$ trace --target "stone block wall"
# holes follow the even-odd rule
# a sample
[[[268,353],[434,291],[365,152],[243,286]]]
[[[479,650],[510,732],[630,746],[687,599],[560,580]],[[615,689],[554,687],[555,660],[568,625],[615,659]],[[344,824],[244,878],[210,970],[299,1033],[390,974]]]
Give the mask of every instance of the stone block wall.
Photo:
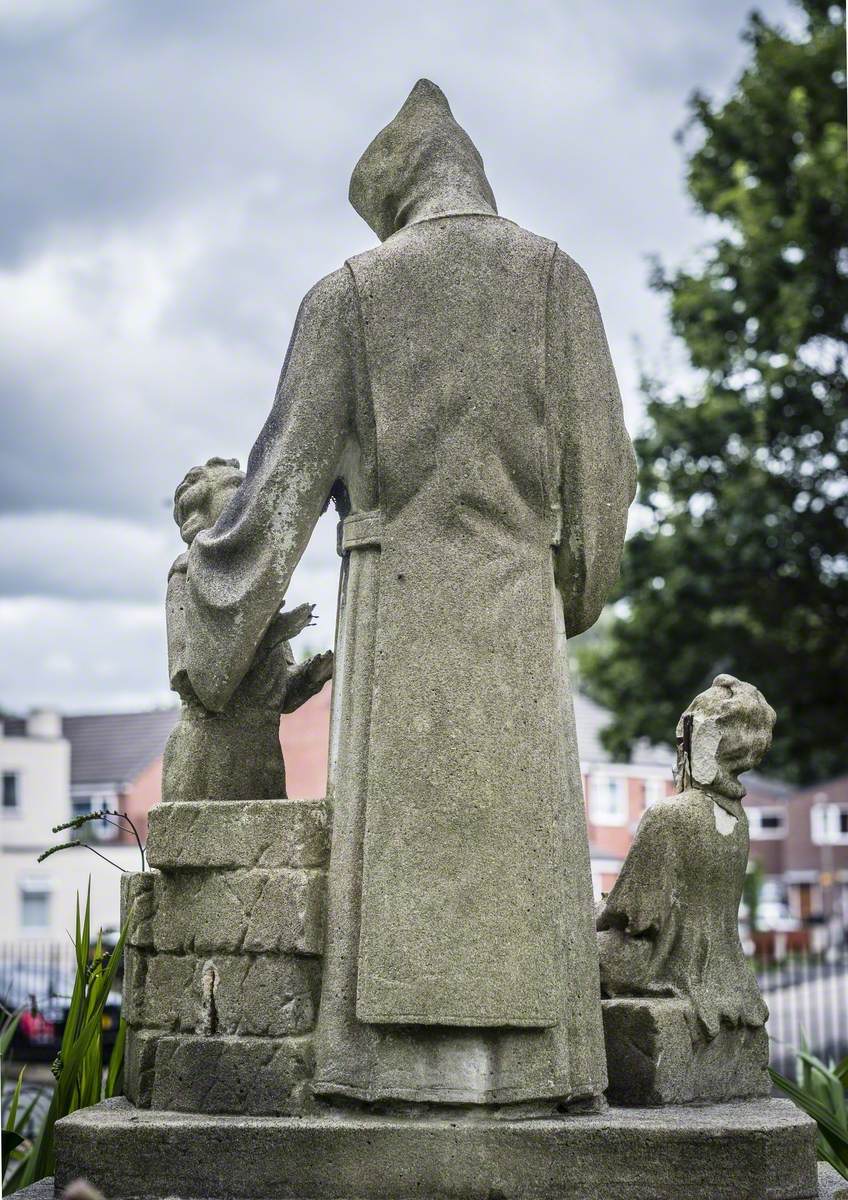
[[[125,1094],[137,1106],[190,1112],[283,1115],[303,1111],[308,1104],[312,1061],[312,1035],[319,997],[325,890],[329,842],[324,801],[271,800],[267,801],[163,804],[151,811],[148,857],[153,870],[124,877],[122,900],[128,931],[125,953],[124,1010],[128,1028],[125,1068]]]
[[[768,1074],[769,1042],[765,1028],[730,1027],[723,1024],[717,1036],[710,1040],[699,1030],[692,1008],[687,1000],[663,997],[605,999],[602,1003],[609,1084],[606,1094],[610,1104],[635,1107],[720,1102],[769,1096],[772,1085]]]

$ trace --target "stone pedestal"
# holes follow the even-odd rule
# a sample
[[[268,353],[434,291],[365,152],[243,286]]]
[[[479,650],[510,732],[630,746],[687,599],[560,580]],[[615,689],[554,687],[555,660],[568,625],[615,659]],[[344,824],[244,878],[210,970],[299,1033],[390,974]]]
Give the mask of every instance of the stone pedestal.
[[[673,1105],[768,1096],[772,1088],[768,1074],[769,1047],[766,1029],[722,1028],[716,1038],[708,1040],[700,1034],[689,1005],[681,1000],[658,998],[623,998],[602,1001],[609,1084],[606,1095],[611,1104],[634,1106]]]
[[[122,899],[128,933],[125,954],[124,1012],[128,1026],[125,1073],[126,1096],[138,1106],[201,1113],[292,1114],[307,1109],[313,1068],[311,1036],[319,997],[325,881],[328,841],[323,801],[272,800],[249,802],[204,802],[161,805],[151,811],[148,856],[155,871],[124,877]]]
[[[80,1111],[57,1124],[56,1187],[83,1175],[112,1200],[162,1200],[166,1197],[257,1200],[562,1200],[736,1200],[740,1197],[799,1200],[817,1196],[813,1123],[786,1101],[765,1100],[682,1108],[679,1102],[712,1098],[731,1087],[750,1095],[762,1091],[765,1048],[760,1043],[694,1051],[684,1006],[672,1001],[613,1001],[604,1005],[613,1102],[666,1107],[617,1107],[600,1114],[519,1120],[510,1108],[411,1108],[402,1115],[324,1106],[311,1095],[312,1032],[319,999],[328,837],[324,803],[319,801],[165,803],[152,811],[148,852],[153,871],[125,878],[122,897],[128,926],[124,1005],[128,1026],[125,1073],[127,1097]]]
[[[816,1194],[817,1200],[848,1200],[848,1183],[831,1167],[827,1164],[819,1162],[818,1167],[818,1190]],[[34,1184],[16,1193],[18,1200],[55,1200],[54,1179],[49,1177]]]
[[[813,1123],[788,1101],[772,1100],[710,1106],[610,1110],[602,1114],[522,1121],[490,1119],[460,1111],[443,1117],[343,1113],[283,1118],[175,1114],[136,1109],[125,1100],[114,1100],[76,1113],[57,1124],[57,1188],[84,1175],[111,1200],[162,1200],[166,1197],[243,1198],[247,1200],[581,1200],[810,1200],[818,1195]]]

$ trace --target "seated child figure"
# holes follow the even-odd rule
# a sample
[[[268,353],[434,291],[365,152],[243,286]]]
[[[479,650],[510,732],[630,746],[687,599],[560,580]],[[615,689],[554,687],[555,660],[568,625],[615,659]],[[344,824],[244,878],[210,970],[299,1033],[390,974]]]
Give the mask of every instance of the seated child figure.
[[[296,666],[289,640],[312,622],[312,605],[306,604],[274,616],[245,677],[222,713],[207,711],[195,696],[182,663],[185,640],[185,594],[188,554],[184,552],[174,561],[169,573],[166,603],[169,670],[170,684],[182,700],[181,718],[168,739],[163,762],[162,799],[167,801],[272,799],[286,797],[285,767],[279,736],[280,713],[292,712],[321,689],[332,676],[333,652],[318,655]],[[237,460],[214,458],[187,473],[175,493],[174,516],[185,544],[190,545],[199,531],[213,526],[244,477]]]
[[[678,725],[677,793],[659,801],[644,814],[618,879],[601,906],[597,924],[602,993],[607,997],[673,997],[688,1000],[697,1025],[691,1031],[711,1041],[724,1026],[761,1028],[768,1015],[751,966],[745,958],[738,935],[738,913],[746,871],[749,847],[748,823],[741,801],[746,792],[737,775],[758,765],[771,744],[775,713],[755,687],[723,673],[691,703]]]

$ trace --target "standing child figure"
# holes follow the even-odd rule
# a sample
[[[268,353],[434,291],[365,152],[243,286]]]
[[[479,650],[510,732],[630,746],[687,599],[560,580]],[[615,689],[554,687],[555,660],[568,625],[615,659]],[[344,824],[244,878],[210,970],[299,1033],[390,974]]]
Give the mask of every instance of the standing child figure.
[[[285,764],[279,737],[280,714],[292,712],[323,688],[333,672],[333,652],[325,652],[296,666],[289,640],[312,622],[313,605],[304,604],[288,612],[278,612],[270,623],[248,671],[223,712],[210,712],[203,707],[192,689],[182,662],[186,635],[184,603],[188,554],[183,552],[174,562],[169,573],[166,604],[170,685],[182,700],[181,718],[168,740],[163,761],[162,798],[165,802],[207,800],[244,800],[286,798]],[[189,471],[175,492],[174,516],[185,544],[190,545],[199,531],[213,526],[244,478],[236,459],[213,458]]]

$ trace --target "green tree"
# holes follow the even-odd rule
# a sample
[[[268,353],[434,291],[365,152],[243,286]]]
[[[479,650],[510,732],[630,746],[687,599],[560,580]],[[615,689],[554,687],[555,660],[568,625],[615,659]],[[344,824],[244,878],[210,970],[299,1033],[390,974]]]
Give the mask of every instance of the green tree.
[[[752,14],[743,35],[751,50],[750,61],[725,104],[695,93],[684,141],[688,141],[688,188],[698,210],[711,220],[716,235],[695,266],[668,274],[656,266],[651,285],[668,297],[671,327],[687,348],[694,383],[676,394],[656,379],[644,378],[647,423],[637,442],[644,525],[627,544],[616,616],[607,635],[579,652],[582,679],[590,693],[616,715],[606,741],[610,750],[625,755],[637,737],[668,741],[684,705],[722,670],[757,684],[779,713],[768,770],[802,783],[848,771],[848,417],[845,368],[848,301],[848,175],[845,122],[845,39],[843,9],[817,0],[798,0],[805,30],[793,37]]]

